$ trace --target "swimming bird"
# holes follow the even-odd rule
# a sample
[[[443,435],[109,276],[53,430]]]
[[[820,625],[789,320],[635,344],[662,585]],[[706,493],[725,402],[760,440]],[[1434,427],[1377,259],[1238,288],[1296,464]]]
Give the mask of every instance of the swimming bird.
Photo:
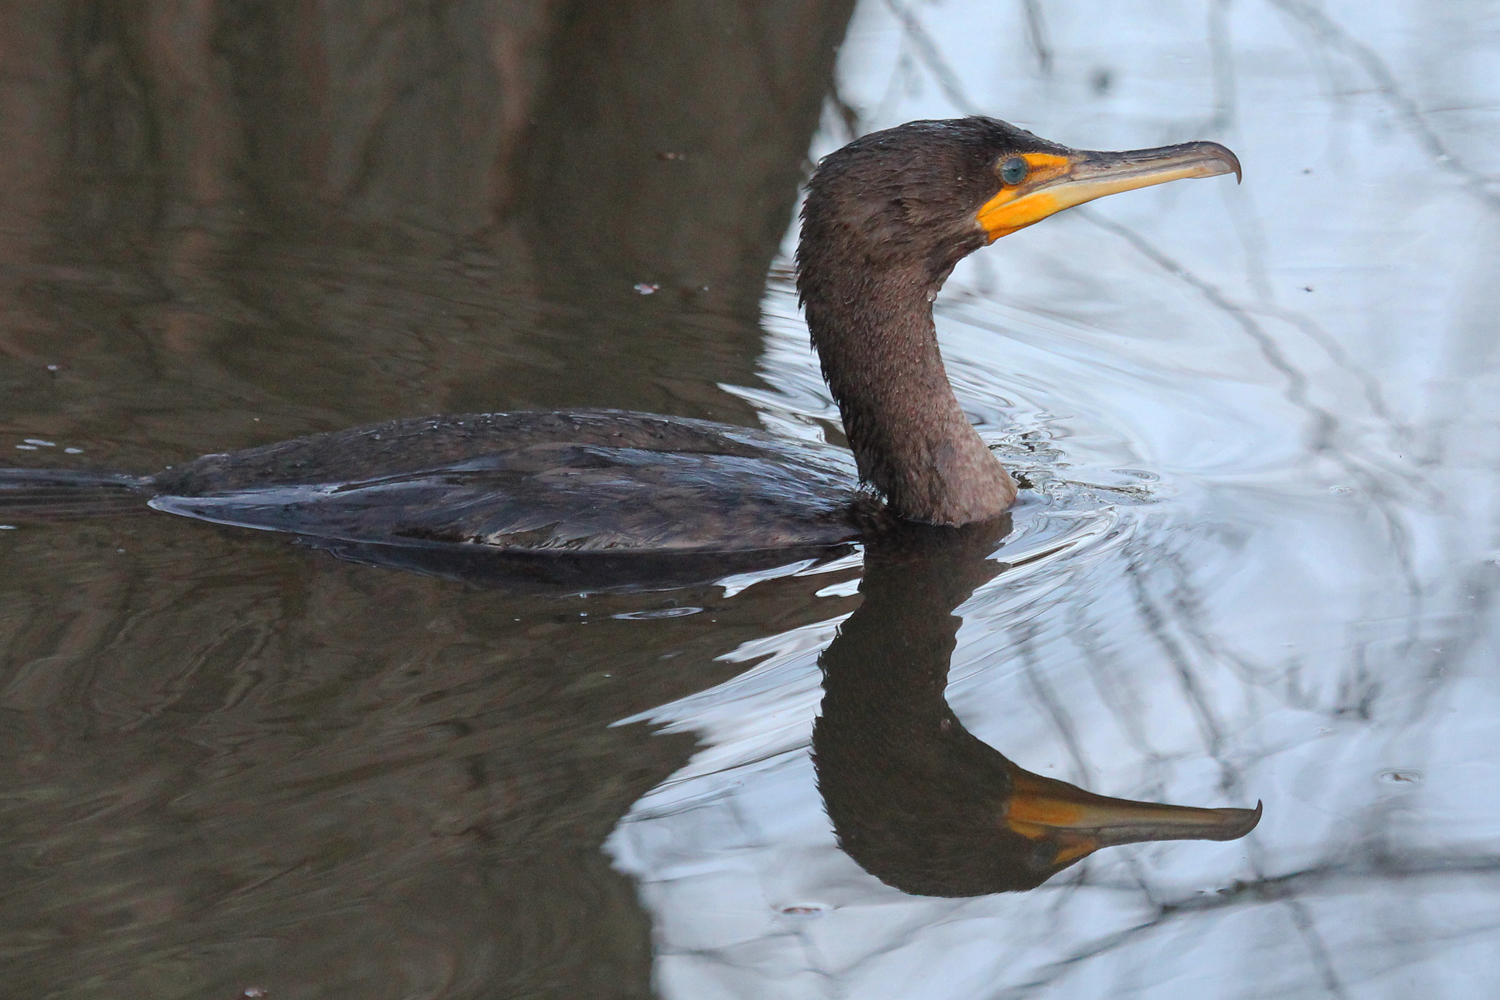
[[[92,515],[146,507],[226,525],[292,533],[345,557],[467,577],[491,567],[572,581],[617,576],[651,579],[773,565],[850,543],[897,520],[954,526],[998,517],[1014,503],[1018,487],[967,420],[948,382],[936,340],[931,304],[956,263],[974,250],[1065,209],[1102,196],[1179,179],[1241,172],[1236,156],[1218,143],[1198,142],[1119,153],[1073,150],[997,119],[974,117],[944,121],[917,121],[862,136],[822,160],[808,183],[797,256],[797,287],[813,342],[845,427],[849,451],[712,422],[603,409],[494,413],[402,419],[201,458],[149,476],[70,470],[0,469],[0,517]]]

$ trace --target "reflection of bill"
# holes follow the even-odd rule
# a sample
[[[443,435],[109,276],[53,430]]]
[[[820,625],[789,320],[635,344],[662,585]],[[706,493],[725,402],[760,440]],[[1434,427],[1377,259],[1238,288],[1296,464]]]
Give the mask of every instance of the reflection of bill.
[[[1105,797],[1024,770],[966,731],[946,702],[944,692],[960,619],[951,613],[973,590],[1006,567],[987,558],[1010,528],[1008,516],[962,529],[918,529],[872,538],[867,544],[861,603],[820,658],[826,692],[812,738],[819,787],[841,847],[868,872],[897,889],[920,895],[965,896],[1032,888],[1101,847],[1128,843],[1186,839],[1229,840],[1244,836],[1260,821],[1261,809],[1181,807]]]

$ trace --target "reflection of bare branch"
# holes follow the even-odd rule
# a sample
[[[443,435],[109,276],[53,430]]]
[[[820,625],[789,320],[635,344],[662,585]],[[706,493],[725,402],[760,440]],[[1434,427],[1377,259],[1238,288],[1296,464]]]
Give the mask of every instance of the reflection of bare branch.
[[[1080,603],[1071,603],[1068,610],[1069,618],[1065,634],[1084,657],[1085,666],[1102,701],[1120,725],[1131,744],[1143,758],[1155,757],[1156,752],[1147,736],[1144,720],[1143,700],[1131,684],[1129,671],[1114,656],[1109,654],[1103,640],[1104,632],[1099,622],[1091,617],[1085,617],[1086,606]]]
[[[865,125],[858,109],[845,99],[838,85],[836,76],[830,83],[826,100],[835,113],[841,126],[844,140],[851,141],[865,131]]]
[[[1039,0],[1022,0],[1027,32],[1027,40],[1037,60],[1040,74],[1045,77],[1051,75],[1053,67],[1053,52],[1047,36],[1047,32]]]
[[[1368,455],[1358,460],[1350,449],[1338,442],[1339,420],[1333,413],[1309,399],[1307,377],[1286,357],[1273,337],[1243,308],[1234,302],[1217,286],[1193,273],[1130,228],[1084,208],[1072,210],[1099,227],[1123,239],[1152,262],[1190,286],[1231,319],[1254,341],[1267,363],[1285,378],[1287,400],[1310,416],[1313,427],[1309,450],[1331,459],[1360,485],[1385,519],[1390,540],[1409,593],[1415,598],[1422,590],[1415,573],[1407,529],[1390,505],[1393,498],[1383,477],[1394,477],[1419,490],[1427,485],[1415,475]]]
[[[1463,656],[1493,635],[1491,614],[1495,606],[1496,583],[1500,574],[1494,561],[1485,559],[1472,566],[1455,585],[1456,592],[1467,594],[1470,600],[1464,614],[1449,616],[1451,630],[1439,636],[1424,656],[1424,679],[1427,683],[1420,685],[1413,700],[1408,719],[1413,722],[1427,713],[1433,699],[1443,687],[1438,682],[1450,678],[1452,665],[1461,662]]]
[[[1342,998],[1348,996],[1334,968],[1327,944],[1315,925],[1308,907],[1302,900],[1294,898],[1286,901],[1294,925],[1307,944],[1312,963],[1317,970],[1325,990],[1334,996]]]
[[[1173,577],[1170,599],[1180,628],[1211,661],[1223,663],[1233,669],[1246,683],[1265,685],[1281,677],[1283,672],[1256,664],[1247,657],[1228,649],[1215,637],[1210,615],[1196,587],[1191,581],[1192,571],[1180,552],[1163,549],[1157,553],[1161,563],[1169,569]]]
[[[978,107],[965,93],[960,77],[948,63],[915,14],[897,0],[886,0],[887,6],[900,21],[904,33],[922,62],[933,76],[949,101],[963,114],[976,115],[982,113]]]
[[[1382,57],[1371,47],[1356,39],[1322,10],[1304,0],[1267,0],[1299,22],[1322,44],[1340,52],[1360,66],[1386,101],[1394,107],[1402,120],[1439,167],[1463,178],[1465,189],[1491,208],[1500,208],[1500,190],[1496,189],[1496,179],[1469,168],[1452,154],[1411,97],[1407,95]]]
[[[1063,703],[1047,681],[1033,641],[1037,630],[1034,622],[1026,622],[1017,629],[1015,647],[1022,661],[1027,679],[1035,697],[1041,703],[1073,760],[1075,770],[1070,780],[1083,785],[1090,784],[1090,768],[1075,723]]]
[[[1472,852],[1455,850],[1406,853],[1399,859],[1375,852],[1341,863],[1330,863],[1282,875],[1237,883],[1214,894],[1198,894],[1158,904],[1151,919],[1090,942],[1045,967],[1032,981],[990,995],[993,999],[1032,996],[1063,979],[1084,960],[1113,951],[1189,916],[1267,902],[1298,903],[1312,895],[1365,891],[1370,884],[1404,879],[1441,878],[1457,875],[1500,877],[1500,856],[1476,849]],[[1343,996],[1343,987],[1329,964],[1323,967],[1323,987]],[[1495,924],[1468,929],[1462,936],[1473,940],[1495,933]]]
[[[1227,14],[1229,6],[1234,0],[1212,0],[1208,15],[1208,32],[1213,73],[1214,113],[1208,125],[1211,129],[1222,132],[1230,129],[1235,125],[1237,106],[1237,92]]]
[[[1166,617],[1154,602],[1143,577],[1149,571],[1150,563],[1132,559],[1125,569],[1130,581],[1139,616],[1176,671],[1186,700],[1198,721],[1208,752],[1217,758],[1223,743],[1223,728],[1209,704],[1187,654],[1168,632]]]
[[[1243,305],[1246,311],[1275,319],[1297,328],[1301,333],[1320,347],[1338,367],[1348,373],[1360,383],[1372,413],[1389,426],[1399,444],[1410,442],[1413,433],[1411,427],[1397,418],[1388,407],[1378,381],[1368,372],[1353,361],[1341,343],[1312,318],[1297,311],[1276,306],[1267,301]],[[1438,498],[1421,480],[1411,478],[1411,484],[1427,493],[1427,499],[1435,503]]]

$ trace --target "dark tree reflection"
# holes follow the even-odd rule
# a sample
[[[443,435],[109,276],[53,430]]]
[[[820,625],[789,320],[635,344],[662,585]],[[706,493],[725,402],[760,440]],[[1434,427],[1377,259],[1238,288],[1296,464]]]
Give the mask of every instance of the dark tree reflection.
[[[399,415],[587,403],[751,422],[751,408],[716,384],[755,382],[759,292],[785,226],[851,2],[264,3],[232,0],[0,4],[0,393],[0,425],[81,448],[88,465],[151,469],[198,454]],[[740,641],[826,614],[802,580],[763,587],[722,611],[713,592],[590,601],[586,611],[350,566],[251,537],[175,531],[145,518],[7,536],[0,558],[0,759],[7,832],[1,921],[7,995],[229,997],[254,984],[277,996],[648,996],[651,932],[628,879],[610,869],[598,846],[630,803],[688,759],[692,742],[608,723],[729,675],[714,658]]]

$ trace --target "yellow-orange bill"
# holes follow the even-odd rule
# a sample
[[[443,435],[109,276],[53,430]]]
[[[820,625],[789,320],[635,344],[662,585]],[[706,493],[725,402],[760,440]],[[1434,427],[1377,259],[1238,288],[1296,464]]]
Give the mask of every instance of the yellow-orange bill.
[[[1241,167],[1235,154],[1218,143],[1204,141],[1150,149],[1117,152],[1077,151],[1066,155],[1035,153],[1022,154],[1030,169],[1020,184],[1006,185],[978,211],[977,220],[992,241],[1063,210],[1111,194],[1187,178],[1216,176],[1233,172],[1240,179]]]

